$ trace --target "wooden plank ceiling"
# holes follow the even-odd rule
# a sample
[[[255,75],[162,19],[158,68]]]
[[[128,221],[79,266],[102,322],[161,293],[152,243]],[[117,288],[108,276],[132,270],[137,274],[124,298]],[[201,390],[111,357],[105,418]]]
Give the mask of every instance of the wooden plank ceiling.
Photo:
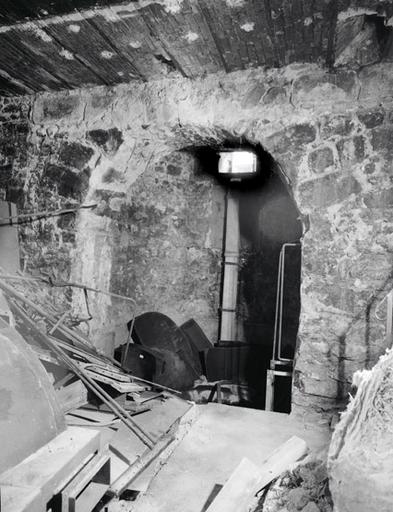
[[[337,26],[341,19],[366,13],[387,21],[393,14],[392,0],[368,0],[138,0],[121,2],[108,0],[0,0],[0,95],[29,94],[46,90],[70,89],[96,85],[109,85],[137,80],[148,81],[176,74],[188,77],[194,77],[222,70],[228,72],[259,66],[278,67],[294,62],[320,62],[330,66],[334,64],[336,40],[347,41],[342,37],[337,38]],[[361,30],[363,25],[352,23],[351,27]]]

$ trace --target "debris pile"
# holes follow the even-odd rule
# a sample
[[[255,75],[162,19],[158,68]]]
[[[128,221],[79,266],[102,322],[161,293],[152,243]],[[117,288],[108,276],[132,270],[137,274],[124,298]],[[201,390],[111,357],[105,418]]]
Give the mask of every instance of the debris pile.
[[[303,464],[300,464],[292,470],[284,473],[274,482],[265,495],[260,500],[257,507],[254,512],[332,512],[333,505],[329,489],[328,477],[325,463],[320,460],[313,460]]]
[[[101,496],[105,493],[108,498],[119,497],[126,490],[138,491],[145,490],[157,470],[163,457],[169,456],[179,439],[179,425],[192,404],[180,398],[178,391],[136,376],[125,370],[120,362],[99,352],[87,335],[75,327],[75,317],[68,311],[61,311],[50,300],[50,295],[43,283],[25,275],[8,276],[0,273],[0,293],[6,298],[9,309],[6,320],[11,330],[19,332],[40,360],[47,371],[55,389],[59,405],[65,416],[67,425],[72,428],[91,427],[99,430],[103,443],[108,445],[108,454],[99,454],[106,459],[110,458],[110,481],[99,489]],[[92,471],[86,476],[81,475],[81,481],[93,481],[94,475]]]

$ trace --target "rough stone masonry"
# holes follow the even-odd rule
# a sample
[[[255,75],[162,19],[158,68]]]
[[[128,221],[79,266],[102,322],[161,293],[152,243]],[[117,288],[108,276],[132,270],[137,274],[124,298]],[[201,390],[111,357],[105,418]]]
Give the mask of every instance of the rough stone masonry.
[[[345,401],[353,372],[373,365],[384,350],[383,324],[374,317],[375,306],[392,284],[393,214],[393,64],[367,66],[357,72],[345,68],[332,73],[313,65],[293,65],[280,69],[260,69],[213,75],[199,80],[171,79],[150,83],[58,93],[44,93],[31,98],[2,101],[0,112],[1,134],[4,150],[0,157],[7,197],[18,202],[20,211],[55,208],[80,202],[100,204],[94,211],[82,211],[76,218],[53,218],[21,229],[23,261],[26,269],[79,279],[88,284],[136,298],[141,310],[159,309],[181,323],[192,315],[213,339],[216,331],[219,291],[221,236],[217,227],[222,216],[223,198],[213,180],[199,174],[194,158],[178,151],[187,146],[213,143],[234,135],[261,144],[278,162],[301,214],[304,227],[301,296],[301,314],[293,389],[293,411],[299,414],[317,413],[328,421],[335,410]],[[124,303],[92,296],[94,317],[90,327],[97,344],[109,350],[120,340],[130,313]],[[68,300],[81,301],[76,292]]]

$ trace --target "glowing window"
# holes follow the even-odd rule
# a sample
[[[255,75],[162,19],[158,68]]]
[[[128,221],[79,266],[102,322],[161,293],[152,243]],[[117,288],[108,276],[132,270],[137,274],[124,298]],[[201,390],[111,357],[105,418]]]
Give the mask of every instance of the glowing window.
[[[257,161],[256,154],[250,151],[233,151],[229,152],[219,152],[220,157],[219,161],[218,168],[219,173],[226,174],[252,174],[256,172],[257,168]]]

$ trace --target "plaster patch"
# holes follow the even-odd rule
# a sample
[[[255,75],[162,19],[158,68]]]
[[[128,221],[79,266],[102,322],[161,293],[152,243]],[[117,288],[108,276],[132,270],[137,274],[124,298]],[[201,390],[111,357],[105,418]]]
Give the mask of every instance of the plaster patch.
[[[243,7],[245,4],[245,0],[226,0],[226,4],[230,7],[232,8],[236,8]]]
[[[199,37],[200,36],[196,33],[191,31],[189,31],[184,37],[187,41],[188,42],[190,43],[197,40]]]
[[[377,11],[373,9],[361,8],[350,8],[346,10],[339,12],[337,17],[337,21],[344,21],[349,18],[355,17],[363,15],[370,15],[377,14]]]
[[[33,26],[33,31],[35,35],[45,42],[52,42],[52,38],[43,30],[42,29],[37,27],[38,26]]]
[[[247,32],[250,32],[254,30],[255,23],[253,22],[248,22],[244,24],[240,27],[243,31]]]
[[[101,57],[103,57],[105,59],[111,59],[114,55],[114,53],[106,50],[105,50],[100,53]]]
[[[134,40],[136,41],[131,41],[129,42],[129,46],[135,49],[138,49],[142,47],[142,43],[139,41],[138,41]]]
[[[63,49],[58,53],[67,60],[74,60],[74,55],[69,51],[65,49]]]
[[[81,28],[80,25],[74,24],[70,24],[67,28],[68,32],[73,33],[79,33]]]

